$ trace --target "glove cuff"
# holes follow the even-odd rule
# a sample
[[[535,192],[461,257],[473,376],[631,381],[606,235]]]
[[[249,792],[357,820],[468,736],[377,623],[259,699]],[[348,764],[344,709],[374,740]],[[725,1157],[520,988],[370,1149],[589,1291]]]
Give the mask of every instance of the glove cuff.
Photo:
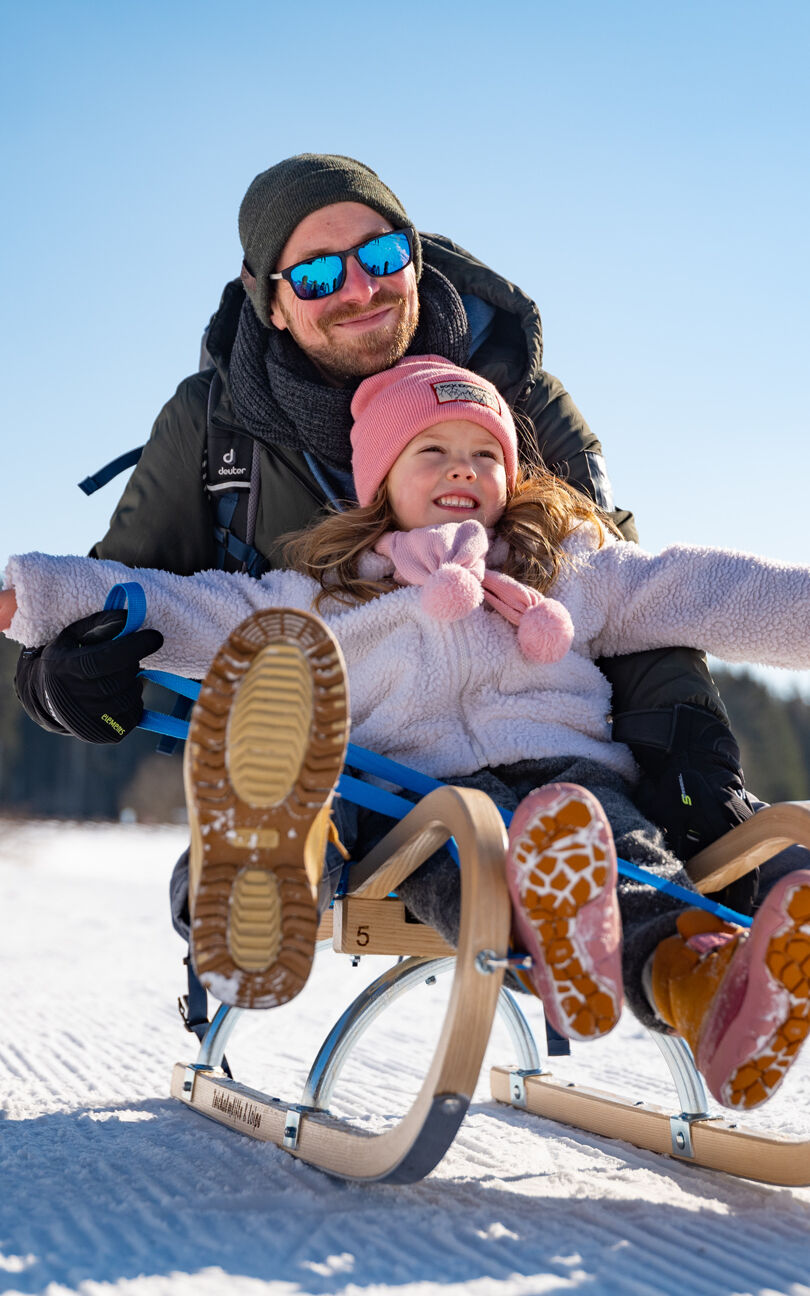
[[[47,695],[43,685],[40,659],[42,648],[23,650],[19,658],[14,678],[14,687],[17,698],[27,715],[40,727],[49,732],[66,735],[68,731],[59,721],[49,706]]]
[[[625,712],[614,716],[612,734],[614,740],[626,743],[640,762],[650,769],[656,762],[674,754],[696,753],[711,754],[730,770],[742,776],[739,747],[730,729],[713,713],[701,707],[677,703],[672,709]]]

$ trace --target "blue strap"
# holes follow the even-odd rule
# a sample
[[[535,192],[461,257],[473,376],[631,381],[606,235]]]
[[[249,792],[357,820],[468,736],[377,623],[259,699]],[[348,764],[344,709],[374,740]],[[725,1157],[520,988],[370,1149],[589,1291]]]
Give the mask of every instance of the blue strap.
[[[106,484],[121,472],[135,465],[141,457],[144,447],[141,446],[124,453],[79,483],[79,487],[88,497]]]
[[[158,733],[176,740],[186,741],[189,725],[187,720],[175,716],[153,711],[145,708],[138,727],[148,731]]]
[[[156,669],[140,671],[141,677],[168,689],[176,695],[174,706],[170,715],[145,709],[141,721],[141,728],[161,734],[162,738],[155,748],[159,754],[173,755],[179,742],[185,741],[188,731],[188,718],[193,703],[199,695],[200,686],[198,682]]]
[[[403,819],[414,807],[414,803],[404,798],[346,774],[340,776],[337,786],[337,793],[352,803],[383,814],[398,821]],[[459,864],[458,848],[452,836],[447,843],[447,848],[454,861]],[[363,752],[364,756],[374,754],[364,752],[363,749],[355,749]]]
[[[349,743],[347,747],[346,763],[350,766],[384,779],[408,790],[423,795],[446,785],[433,778],[392,760]]]
[[[413,803],[407,799],[343,773],[338,780],[337,792],[347,800],[364,808],[379,812],[397,820],[404,818],[414,807]]]
[[[244,567],[247,574],[257,578],[261,576],[268,567],[267,559],[253,546],[240,539],[230,530],[240,498],[240,491],[235,490],[221,493],[216,498],[214,536],[218,549],[217,560],[219,569],[224,570],[226,553]]]
[[[347,750],[347,764],[421,795],[448,785],[390,759],[349,743]],[[620,874],[678,899],[689,906],[706,910],[725,920],[744,927],[751,927],[754,920],[698,893],[679,886],[623,859],[618,859],[618,870]],[[344,773],[338,780],[337,792],[351,802],[401,821],[413,808],[413,804],[405,798]],[[176,738],[186,738],[188,730],[187,722],[157,712],[145,711],[140,727]],[[197,698],[200,688],[199,684],[167,672],[146,670],[141,673],[146,677],[187,697]],[[506,827],[511,822],[512,812],[497,806]],[[456,852],[452,839],[449,848],[452,854]],[[115,589],[131,590],[130,584]],[[135,586],[142,594],[141,586]]]
[[[266,570],[268,565],[265,557],[254,546],[246,544],[232,533],[216,526],[214,532],[216,542],[219,546],[219,554],[220,570],[224,569],[225,553],[229,554],[240,564],[244,567],[246,573],[255,578],[260,578]]]
[[[147,669],[140,672],[143,677],[191,700],[195,701],[199,695],[201,685],[197,682],[165,671],[154,669]]]
[[[127,615],[123,627],[115,639],[134,632],[144,624],[147,608],[146,596],[139,582],[125,582],[112,586],[105,601],[104,610],[125,610]],[[184,722],[190,708],[187,702],[178,700],[174,709],[174,714],[170,716],[144,709],[139,726],[145,730],[159,733],[169,741],[158,744],[157,751],[172,754],[178,740],[186,740],[188,725]],[[160,671],[140,671],[141,676],[163,684],[174,692],[184,694],[186,699],[196,700],[200,685],[192,681],[184,681],[180,677]],[[187,685],[186,689],[180,688],[181,683]]]
[[[199,1042],[203,1041],[211,1024],[208,1018],[208,999],[207,992],[194,971],[190,950],[183,961],[186,966],[188,991],[186,996],[181,996],[178,1000],[178,1008],[186,1029],[197,1036]],[[229,1078],[233,1078],[227,1059],[224,1055],[221,1062],[222,1069]]]
[[[178,743],[185,740],[186,734],[178,732],[176,735],[170,736],[163,734],[157,744],[155,750],[159,754],[173,755],[178,747]],[[192,709],[193,703],[191,699],[178,695],[175,699],[171,714],[172,719],[182,722],[186,722]]]
[[[657,876],[642,868],[622,859],[618,859],[618,870],[623,876],[647,885],[684,902],[692,907],[705,909],[726,921],[745,927],[752,927],[753,918],[741,914],[715,901]]]
[[[110,589],[104,605],[104,611],[113,610],[126,610],[126,618],[122,630],[116,635],[115,639],[125,636],[140,629],[145,620],[147,607],[145,594],[141,585],[137,582],[125,582],[117,584]]]
[[[218,547],[217,558],[217,567],[222,571],[225,567],[225,561],[226,555],[229,550],[229,541],[233,539],[230,533],[230,528],[239,500],[239,491],[231,490],[217,495],[216,499],[214,537]]]
[[[217,495],[215,515],[217,524],[226,531],[230,528],[239,500],[239,492],[235,490],[228,490]]]

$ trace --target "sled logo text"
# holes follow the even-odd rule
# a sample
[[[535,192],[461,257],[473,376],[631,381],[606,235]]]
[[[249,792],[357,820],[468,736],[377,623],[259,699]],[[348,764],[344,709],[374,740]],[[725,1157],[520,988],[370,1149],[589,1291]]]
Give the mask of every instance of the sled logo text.
[[[251,1128],[257,1129],[261,1126],[262,1116],[260,1109],[253,1104],[235,1095],[229,1095],[216,1089],[212,1098],[212,1107],[230,1116]]]

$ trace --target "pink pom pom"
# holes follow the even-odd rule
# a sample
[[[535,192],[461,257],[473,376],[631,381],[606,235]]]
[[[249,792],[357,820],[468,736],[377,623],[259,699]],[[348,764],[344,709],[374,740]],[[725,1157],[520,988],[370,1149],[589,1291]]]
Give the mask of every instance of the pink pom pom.
[[[421,597],[421,605],[427,614],[438,620],[450,622],[465,617],[483,601],[483,590],[480,581],[468,570],[455,563],[448,563],[441,566],[427,581],[423,587]]]
[[[545,599],[540,603],[523,612],[518,630],[518,643],[525,657],[532,661],[546,663],[558,662],[568,651],[573,641],[574,629],[570,614],[562,604],[553,599]]]

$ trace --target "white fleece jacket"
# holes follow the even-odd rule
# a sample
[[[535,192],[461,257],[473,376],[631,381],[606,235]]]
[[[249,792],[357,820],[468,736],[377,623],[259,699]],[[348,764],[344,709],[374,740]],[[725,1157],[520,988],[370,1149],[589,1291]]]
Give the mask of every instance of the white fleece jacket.
[[[349,671],[353,741],[441,779],[466,774],[483,767],[559,755],[589,757],[633,779],[637,771],[628,747],[610,740],[610,688],[593,659],[676,644],[703,648],[724,659],[796,668],[810,667],[810,569],[728,551],[675,545],[657,556],[608,536],[600,548],[595,527],[582,523],[565,543],[568,561],[551,592],[570,612],[575,632],[571,650],[557,663],[537,665],[521,656],[514,627],[485,604],[452,624],[435,620],[420,608],[420,589],[408,586],[353,609],[332,602],[322,615],[341,643]],[[185,577],[86,558],[30,554],[11,558],[4,579],[17,590],[18,609],[7,634],[30,647],[45,643],[70,622],[100,609],[113,583],[136,579],[144,586],[148,605],[147,623],[164,634],[164,647],[145,664],[194,678],[202,677],[226,634],[253,611],[276,605],[310,610],[317,587],[311,579],[293,571],[270,572],[260,579],[211,571]]]

